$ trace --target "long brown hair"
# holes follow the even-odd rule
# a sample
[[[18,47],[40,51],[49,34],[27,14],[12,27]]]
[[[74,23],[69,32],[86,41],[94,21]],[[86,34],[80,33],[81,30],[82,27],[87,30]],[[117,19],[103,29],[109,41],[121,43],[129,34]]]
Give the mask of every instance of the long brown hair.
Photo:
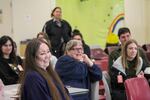
[[[48,33],[43,32],[39,32],[37,35],[37,37],[38,39],[41,34],[45,40],[49,43],[50,49],[51,47],[51,42],[48,35],[46,34]]]
[[[132,44],[130,43],[135,43],[137,45],[137,49],[138,47],[138,44],[135,40],[131,39],[127,41],[126,41],[122,48],[122,64],[124,68],[128,68],[127,59],[128,54],[127,56],[127,51],[128,45]],[[134,66],[132,68],[136,69],[139,63],[139,49],[138,49],[137,50],[137,54],[135,58],[134,59],[136,60]]]
[[[57,88],[55,84],[52,80],[53,79],[60,87],[63,94],[65,98],[65,100],[70,100],[69,96],[68,95],[65,90],[64,86],[57,74],[52,68],[51,64],[49,64],[49,65],[46,70],[47,71],[45,71],[39,67],[38,66],[35,60],[36,58],[36,54],[38,50],[40,45],[43,43],[44,43],[49,47],[48,43],[45,41],[41,39],[34,39],[30,42],[29,42],[26,48],[25,54],[25,58],[24,67],[25,67],[24,74],[22,78],[22,80],[20,90],[20,94],[22,94],[24,85],[25,77],[28,71],[35,71],[39,73],[47,82],[50,90],[51,91],[50,94],[52,96],[52,100],[61,100],[61,96],[58,89]]]
[[[9,36],[5,35],[1,37],[0,40],[0,58],[3,58],[4,54],[2,51],[2,46],[6,45],[4,44],[8,42],[6,41],[10,41],[12,46],[12,50],[10,54],[9,53],[9,58],[10,58],[14,65],[15,66],[17,66],[18,63],[16,54],[14,50],[15,46],[14,48],[14,43],[12,42],[14,42],[12,38]]]

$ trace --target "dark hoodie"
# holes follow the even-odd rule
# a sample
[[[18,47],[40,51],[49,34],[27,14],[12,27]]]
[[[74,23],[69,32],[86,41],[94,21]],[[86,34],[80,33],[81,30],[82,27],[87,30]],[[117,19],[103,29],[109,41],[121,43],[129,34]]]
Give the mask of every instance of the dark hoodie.
[[[86,64],[83,62],[78,61],[73,58],[69,56],[65,55],[65,56],[60,57],[57,62],[55,67],[56,71],[65,85],[68,86],[79,88],[89,89],[89,93],[88,94],[84,94],[75,96],[73,96],[73,100],[92,100],[89,98],[91,98],[90,94],[91,86],[91,82],[94,82],[102,79],[102,72],[98,66],[94,64],[92,65],[94,66],[90,67]]]

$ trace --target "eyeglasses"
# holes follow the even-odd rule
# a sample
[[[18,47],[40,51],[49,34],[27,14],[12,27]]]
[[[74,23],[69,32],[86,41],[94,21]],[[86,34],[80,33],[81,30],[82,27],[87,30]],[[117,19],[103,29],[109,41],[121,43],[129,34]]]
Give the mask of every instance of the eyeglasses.
[[[83,48],[72,48],[69,50],[79,51],[83,51]]]

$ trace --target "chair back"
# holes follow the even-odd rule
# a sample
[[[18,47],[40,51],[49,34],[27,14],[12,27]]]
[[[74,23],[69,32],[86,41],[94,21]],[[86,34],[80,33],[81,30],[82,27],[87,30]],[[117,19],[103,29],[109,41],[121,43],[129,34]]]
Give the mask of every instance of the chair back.
[[[93,83],[91,85],[91,100],[99,100],[99,81],[97,81]]]
[[[91,50],[91,58],[97,60],[103,59],[104,58],[109,56],[104,52],[104,50],[100,48],[94,48],[92,49]]]
[[[150,52],[150,44],[146,44],[142,45],[142,47],[146,52]]]
[[[125,83],[125,89],[127,97],[127,100],[150,100],[150,88],[148,83],[146,79],[143,77],[141,78],[137,77],[135,78],[131,78],[126,80]]]

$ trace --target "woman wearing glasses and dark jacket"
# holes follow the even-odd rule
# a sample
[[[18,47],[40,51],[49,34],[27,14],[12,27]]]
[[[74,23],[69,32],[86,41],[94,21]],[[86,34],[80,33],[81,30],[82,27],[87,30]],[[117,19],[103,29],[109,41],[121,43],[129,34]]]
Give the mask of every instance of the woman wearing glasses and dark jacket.
[[[65,85],[68,86],[79,88],[89,89],[89,91],[88,93],[74,96],[73,97],[74,100],[91,100],[90,92],[91,90],[91,82],[93,82],[98,81],[102,79],[102,72],[98,66],[93,63],[86,54],[83,54],[83,49],[81,41],[77,40],[71,40],[66,44],[65,55],[59,58],[56,64],[56,65],[55,69],[58,74]]]

